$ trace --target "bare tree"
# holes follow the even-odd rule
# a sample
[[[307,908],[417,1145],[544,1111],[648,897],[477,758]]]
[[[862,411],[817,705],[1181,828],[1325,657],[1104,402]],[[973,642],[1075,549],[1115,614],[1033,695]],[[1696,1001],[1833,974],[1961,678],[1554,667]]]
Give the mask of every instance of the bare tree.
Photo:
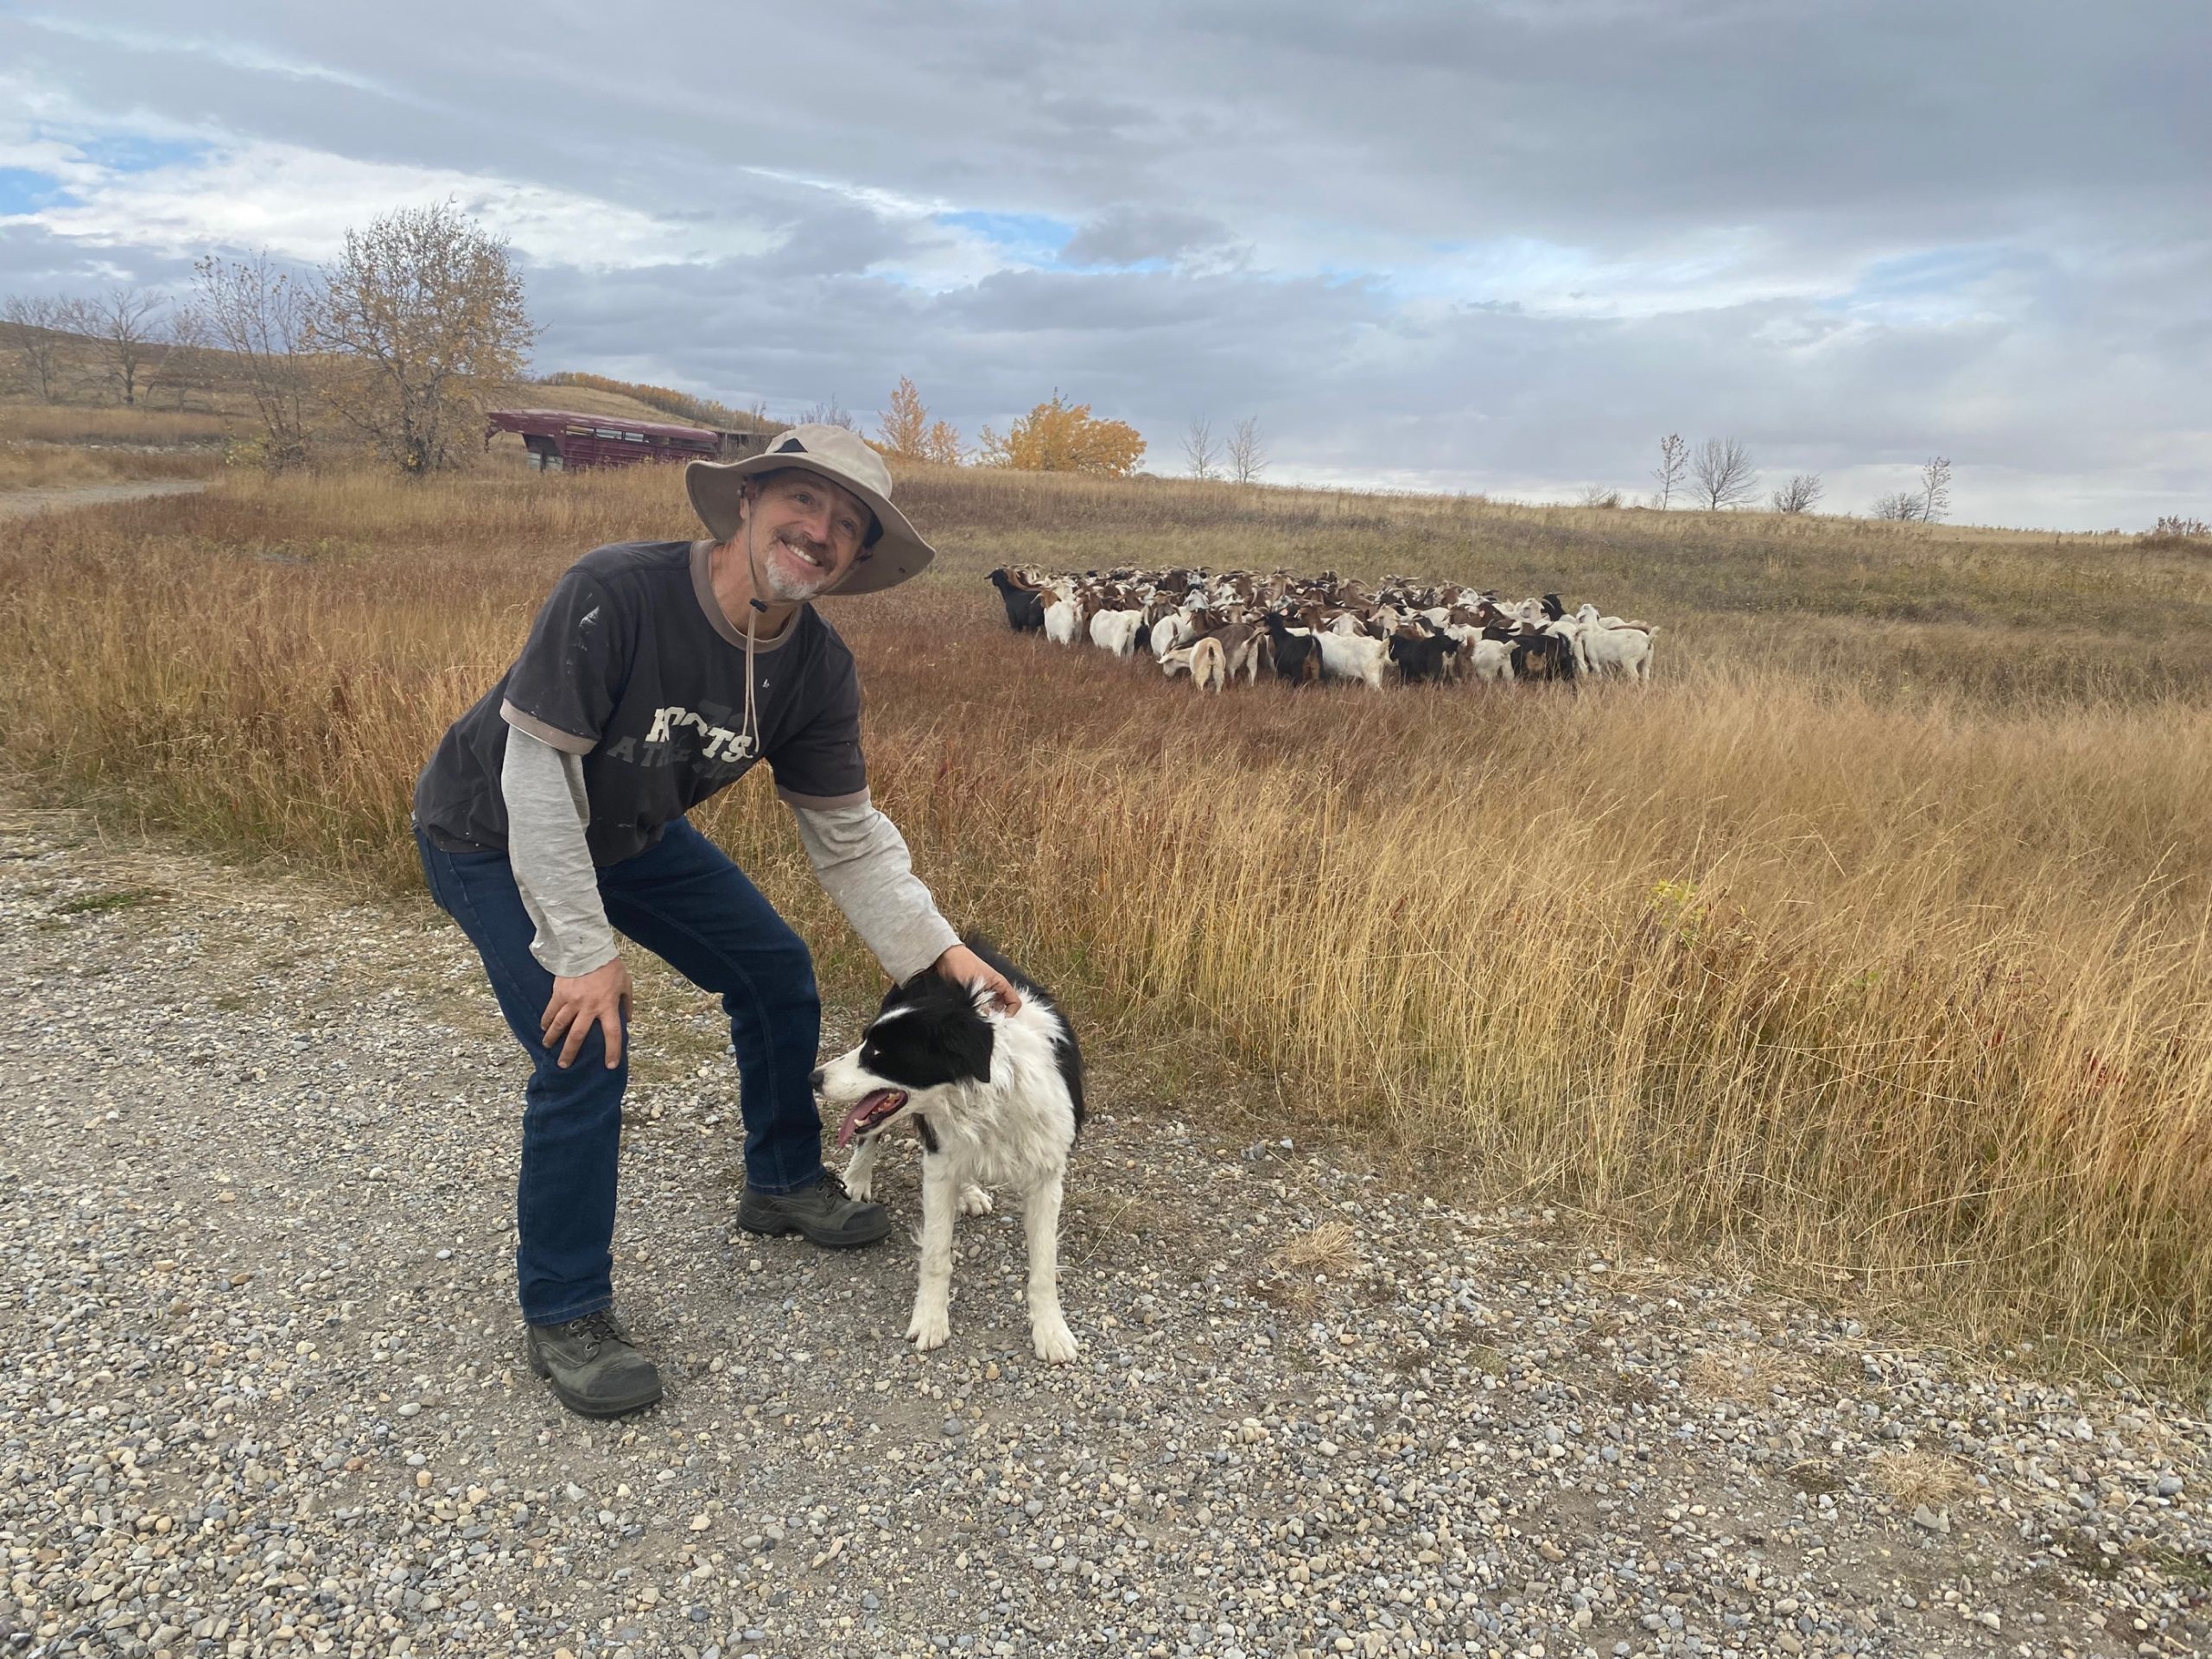
[[[1819,474],[1798,474],[1792,476],[1785,486],[1772,492],[1770,498],[1770,508],[1777,512],[1796,514],[1808,512],[1822,496],[1824,486]]]
[[[152,373],[166,349],[159,312],[166,302],[160,296],[130,285],[112,289],[88,304],[86,311],[93,333],[101,343],[123,404],[134,406],[140,380]]]
[[[1937,523],[1947,516],[1950,507],[1951,464],[1947,457],[1934,456],[1923,464],[1918,497],[1918,517],[1923,523]]]
[[[1902,491],[1878,499],[1871,507],[1871,516],[1878,520],[1916,522],[1920,518],[1920,499],[1911,492]]]
[[[522,282],[505,241],[489,235],[449,201],[434,207],[397,209],[373,220],[365,231],[348,230],[343,255],[322,271],[322,294],[308,317],[308,345],[334,356],[322,390],[334,408],[404,471],[419,474],[452,464],[454,434],[480,406],[481,389],[513,381],[536,332],[525,311]]]
[[[1269,464],[1259,434],[1256,416],[1249,416],[1236,424],[1227,443],[1230,476],[1241,485],[1255,481],[1260,472]]]
[[[303,278],[272,264],[265,251],[249,260],[227,260],[213,255],[197,261],[194,270],[199,311],[214,340],[232,356],[234,371],[242,374],[264,429],[263,463],[278,470],[303,460],[307,452],[307,408],[310,388],[306,358],[314,296]]]
[[[1756,499],[1758,477],[1746,448],[1734,438],[1708,438],[1690,455],[1689,474],[1707,509],[1715,510],[1742,505]]]
[[[1210,419],[1200,414],[1192,417],[1184,438],[1184,452],[1192,476],[1199,480],[1210,480],[1217,476],[1217,462],[1220,454],[1219,447],[1211,431]]]
[[[1617,489],[1597,485],[1585,486],[1580,499],[1580,505],[1585,508],[1618,509],[1624,505],[1622,493]]]
[[[51,297],[10,296],[0,309],[0,336],[22,363],[27,378],[44,403],[54,402],[60,373],[60,349],[67,337],[85,331],[86,324],[81,302]]]
[[[209,328],[204,314],[197,305],[179,302],[172,304],[161,361],[147,378],[149,394],[156,378],[167,384],[174,395],[174,408],[183,410],[191,376],[200,367],[209,340]]]
[[[855,423],[849,411],[844,409],[833,394],[826,402],[818,402],[802,413],[796,424],[827,424],[857,432]]]
[[[1652,470],[1651,475],[1658,486],[1656,505],[1663,511],[1669,505],[1672,494],[1683,482],[1688,465],[1688,445],[1679,434],[1669,434],[1659,440],[1660,464]]]

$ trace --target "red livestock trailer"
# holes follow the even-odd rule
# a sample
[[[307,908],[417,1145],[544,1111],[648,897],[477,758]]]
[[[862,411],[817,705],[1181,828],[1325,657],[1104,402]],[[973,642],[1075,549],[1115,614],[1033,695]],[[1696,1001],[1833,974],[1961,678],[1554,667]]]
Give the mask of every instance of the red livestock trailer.
[[[554,410],[489,410],[486,442],[500,431],[519,434],[537,470],[557,470],[629,465],[649,461],[729,460],[760,452],[766,443],[765,435],[643,422]]]

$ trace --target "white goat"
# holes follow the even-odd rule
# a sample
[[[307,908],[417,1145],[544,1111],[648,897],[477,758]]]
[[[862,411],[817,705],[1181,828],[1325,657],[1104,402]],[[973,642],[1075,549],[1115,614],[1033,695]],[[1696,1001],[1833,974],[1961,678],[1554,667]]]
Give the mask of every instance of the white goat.
[[[1186,614],[1177,611],[1162,618],[1153,625],[1149,632],[1148,641],[1153,656],[1158,659],[1170,651],[1188,644],[1194,636],[1194,630]]]
[[[1210,686],[1217,693],[1224,688],[1228,677],[1225,656],[1219,640],[1211,636],[1198,639],[1188,646],[1170,650],[1159,658],[1164,672],[1171,677],[1179,671],[1189,671],[1197,689],[1202,691]]]
[[[1389,662],[1388,643],[1358,635],[1350,637],[1331,632],[1319,632],[1314,636],[1320,650],[1323,672],[1325,677],[1359,680],[1377,691],[1382,690],[1383,672]]]
[[[1586,629],[1582,639],[1583,649],[1586,652],[1590,672],[1596,676],[1622,677],[1642,683],[1649,683],[1654,631],[1646,627],[1622,626],[1618,627]]]
[[[1091,618],[1089,632],[1091,643],[1116,656],[1124,656],[1133,653],[1138,635],[1143,626],[1142,612],[1106,609]]]
[[[1049,639],[1058,644],[1072,645],[1082,637],[1084,620],[1083,602],[1078,594],[1071,588],[1047,589],[1044,596],[1045,633]]]
[[[1465,632],[1473,636],[1471,644],[1463,644],[1463,658],[1474,678],[1485,682],[1510,681],[1513,678],[1511,664],[1511,646],[1503,641],[1483,638],[1479,629],[1466,629]]]

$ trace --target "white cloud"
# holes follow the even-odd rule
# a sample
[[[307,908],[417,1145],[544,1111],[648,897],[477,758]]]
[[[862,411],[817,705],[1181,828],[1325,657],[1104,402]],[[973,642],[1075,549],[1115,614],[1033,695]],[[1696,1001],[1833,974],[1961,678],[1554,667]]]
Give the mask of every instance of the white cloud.
[[[253,41],[143,29],[73,14],[24,12],[18,15],[18,22],[35,29],[102,46],[117,47],[143,54],[200,57],[258,74],[270,74],[389,94],[391,89],[371,78]]]
[[[575,192],[461,171],[364,161],[284,143],[249,141],[181,163],[126,173],[77,159],[52,168],[75,200],[22,216],[22,220],[60,236],[102,245],[134,245],[173,256],[188,256],[214,246],[268,248],[284,257],[325,261],[341,250],[345,231],[393,207],[453,200],[532,260],[590,269],[693,262],[770,252],[785,240],[779,229],[740,219],[675,222]],[[45,156],[51,145],[17,147]]]
[[[841,0],[834,48],[815,12],[707,10],[673,32],[556,5],[557,29],[427,0],[388,0],[373,29],[328,8],[226,0],[213,21],[149,0],[107,0],[93,21],[0,14],[0,162],[73,192],[0,223],[0,283],[61,289],[111,270],[173,281],[181,259],[218,242],[327,258],[343,229],[393,205],[453,197],[527,255],[545,366],[607,367],[785,410],[834,392],[864,408],[908,372],[942,415],[998,425],[1058,385],[1152,434],[1160,466],[1192,413],[1260,414],[1281,476],[1551,494],[1638,480],[1659,431],[1741,435],[1773,471],[1822,470],[1844,505],[1931,451],[1953,455],[1961,514],[2091,526],[2205,508],[2203,388],[2212,361],[2212,218],[2201,187],[2212,110],[2182,70],[2209,49],[2202,0],[2145,0],[2126,30],[2067,0],[1869,0],[1855,12],[1789,3],[1745,22],[1739,0],[1540,6],[1516,0],[1278,0],[1096,7]],[[201,147],[175,164],[112,164],[118,133]]]

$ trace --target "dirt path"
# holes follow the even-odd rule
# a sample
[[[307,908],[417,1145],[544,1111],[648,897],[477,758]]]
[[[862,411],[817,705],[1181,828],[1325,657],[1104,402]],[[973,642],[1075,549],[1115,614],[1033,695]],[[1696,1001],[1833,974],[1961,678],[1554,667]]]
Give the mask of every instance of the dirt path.
[[[75,815],[0,808],[0,1006],[10,1132],[0,1147],[0,1647],[48,1655],[2120,1655],[2202,1650],[2212,1433],[2190,1405],[2113,1387],[2060,1389],[1732,1286],[1571,1248],[1533,1214],[1455,1211],[1281,1140],[1251,1145],[1117,1096],[1109,1064],[1072,1173],[1062,1260],[1077,1364],[1040,1367],[1025,1342],[1018,1217],[963,1224],[950,1344],[919,1357],[903,1343],[918,1204],[911,1162],[888,1159],[893,1239],[851,1258],[734,1232],[736,1085],[708,1001],[641,973],[636,1121],[626,1129],[617,1281],[634,1329],[671,1379],[662,1407],[613,1426],[569,1418],[520,1364],[509,1253],[519,1067],[463,940],[426,905],[348,906],[318,887],[98,836]]]
[[[195,493],[206,488],[206,480],[172,479],[134,481],[61,488],[36,488],[0,492],[0,518],[23,517],[54,510],[85,505],[107,504],[160,496]]]

